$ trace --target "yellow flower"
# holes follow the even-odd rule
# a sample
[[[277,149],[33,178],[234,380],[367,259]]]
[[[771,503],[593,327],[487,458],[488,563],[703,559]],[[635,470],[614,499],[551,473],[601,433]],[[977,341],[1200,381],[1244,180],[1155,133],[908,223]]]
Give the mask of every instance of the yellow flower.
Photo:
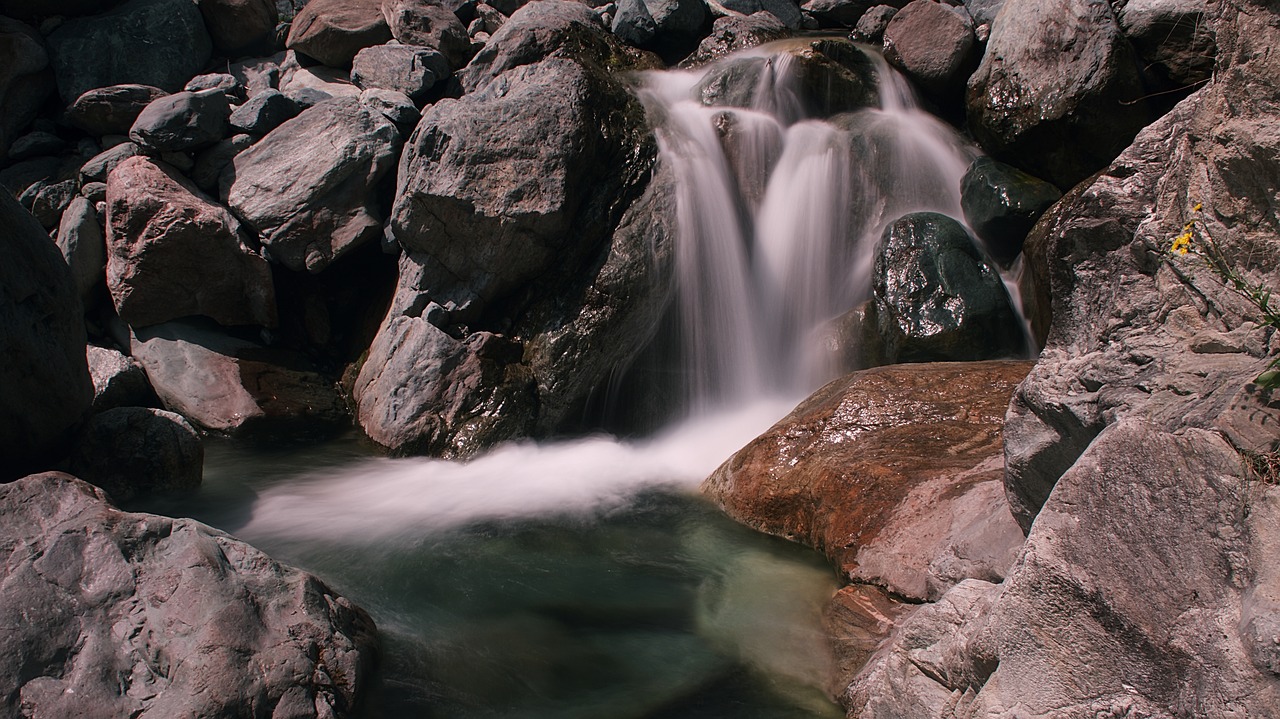
[[[1202,208],[1202,203],[1198,202],[1192,207],[1192,212],[1200,212]]]
[[[1170,250],[1173,252],[1184,255],[1190,250],[1191,240],[1191,231],[1185,231],[1173,240]]]

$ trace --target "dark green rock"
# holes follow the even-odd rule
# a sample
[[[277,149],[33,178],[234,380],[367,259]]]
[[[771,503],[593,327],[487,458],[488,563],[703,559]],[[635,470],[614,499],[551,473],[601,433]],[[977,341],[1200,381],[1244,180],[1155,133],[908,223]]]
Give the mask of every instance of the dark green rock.
[[[975,160],[966,171],[961,184],[961,202],[966,221],[982,241],[992,258],[1006,267],[1021,251],[1024,240],[1038,218],[1061,197],[1061,192],[1053,185],[1015,168],[983,155]]]

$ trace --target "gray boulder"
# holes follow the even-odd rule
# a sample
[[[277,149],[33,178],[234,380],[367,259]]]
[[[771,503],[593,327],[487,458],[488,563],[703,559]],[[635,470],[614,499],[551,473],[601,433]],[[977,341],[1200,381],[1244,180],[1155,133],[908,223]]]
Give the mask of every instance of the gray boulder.
[[[131,716],[147,719],[181,716],[344,717],[358,714],[370,687],[376,649],[375,627],[367,614],[311,576],[277,563],[254,548],[192,520],[121,512],[110,505],[102,491],[68,475],[48,472],[0,487],[0,532],[9,548],[9,563],[0,584],[0,605],[11,628],[0,641],[0,711],[9,716]]]
[[[131,142],[125,142],[107,149],[90,159],[82,165],[79,171],[79,178],[82,185],[93,182],[105,182],[112,171],[121,163],[128,159],[142,154],[142,149],[138,144]]]
[[[943,102],[963,96],[965,82],[976,66],[979,59],[972,27],[961,15],[935,0],[914,0],[895,14],[883,32],[884,59],[899,69],[930,97]]]
[[[343,98],[322,102],[281,125],[236,158],[223,172],[221,187],[228,206],[256,230],[270,257],[292,270],[318,272],[347,251],[381,234],[382,218],[375,189],[397,160],[402,142],[396,126],[382,114],[363,105],[358,98]]]
[[[818,21],[821,27],[842,27],[851,28],[856,26],[865,13],[874,6],[882,4],[879,0],[808,0],[800,5],[804,12]],[[906,0],[893,0],[892,7],[898,8],[905,4]]]
[[[93,393],[84,353],[86,339],[82,309],[75,281],[55,246],[38,222],[7,193],[0,192],[0,239],[6,260],[0,263],[0,355],[6,359],[0,366],[0,446],[4,448],[5,461],[0,464],[0,479],[12,479],[45,467],[67,448],[67,442],[87,412]]]
[[[771,13],[791,29],[800,29],[803,25],[803,17],[800,11],[798,3],[793,0],[722,0],[719,4],[726,10],[744,15],[750,15],[760,12]]]
[[[458,70],[467,65],[474,53],[467,30],[451,7],[436,0],[382,0],[381,7],[393,37],[402,44],[429,48],[439,51],[448,59],[452,70]]]
[[[244,133],[261,137],[285,122],[299,114],[299,109],[293,101],[279,91],[268,88],[259,92],[230,114],[229,123],[231,130],[238,133]]]
[[[700,40],[710,15],[704,0],[621,0],[612,23],[612,33],[628,44],[652,50],[662,55],[678,58],[688,53]]]
[[[404,136],[408,136],[414,129],[421,118],[421,114],[414,102],[406,95],[397,91],[374,88],[363,92],[360,97],[361,103],[367,107],[381,114],[394,123]]]
[[[33,29],[11,18],[0,16],[0,158],[5,157],[11,143],[36,117],[43,103],[55,90],[49,56],[40,35]]]
[[[350,67],[355,54],[363,48],[382,44],[391,39],[392,35],[382,11],[382,0],[312,0],[294,17],[286,43],[287,48],[304,54],[328,66],[338,68]]]
[[[123,84],[89,90],[74,100],[67,108],[66,117],[69,122],[92,135],[98,136],[127,134],[140,113],[152,102],[168,94],[159,88],[150,86],[133,84]]]
[[[206,90],[217,89],[222,91],[230,105],[238,105],[244,102],[248,97],[247,87],[239,78],[228,72],[208,73],[195,76],[185,84],[183,89],[188,92],[198,93]]]
[[[438,83],[453,74],[450,62],[442,53],[428,48],[408,45],[380,45],[361,50],[353,60],[351,79],[355,84],[365,89],[377,88],[398,91],[408,96],[418,103],[424,102],[429,91]]]
[[[1005,0],[965,0],[963,4],[973,22],[973,26],[991,25],[1003,7]]]
[[[158,400],[140,363],[132,358],[112,349],[89,345],[86,350],[86,357],[94,388],[93,411],[98,413],[119,407],[147,407],[156,405]]]
[[[885,31],[899,9],[890,5],[878,5],[871,8],[859,18],[852,34],[855,39],[874,44],[882,44]]]
[[[966,222],[982,241],[988,253],[1000,264],[1008,266],[1021,251],[1026,236],[1040,216],[1061,197],[1061,193],[1052,185],[1010,166],[983,155],[976,159],[967,170],[961,181],[961,203]]]
[[[1128,0],[1118,12],[1119,25],[1124,34],[1133,44],[1143,63],[1145,74],[1159,87],[1191,88],[1207,80],[1212,72],[1216,47],[1208,13],[1209,5],[1205,0]]]
[[[791,30],[773,15],[764,13],[748,16],[732,15],[716,18],[712,25],[711,33],[700,42],[697,49],[687,58],[679,63],[682,68],[696,68],[723,57],[733,52],[788,37],[792,34]]]
[[[228,58],[236,58],[253,55],[265,55],[274,51],[276,26],[280,16],[273,0],[201,0],[199,7],[214,48],[221,55]]]
[[[275,326],[277,320],[273,285],[268,263],[248,246],[249,239],[235,218],[168,165],[146,157],[133,157],[120,164],[107,179],[107,283],[120,318],[136,328],[190,315],[205,315],[225,325]]]
[[[198,7],[189,0],[130,0],[104,14],[68,20],[47,36],[59,91],[64,102],[69,104],[89,90],[122,84],[138,84],[154,86],[172,92],[180,90],[185,82],[202,70],[210,58],[212,46]]]
[[[216,143],[227,134],[230,109],[226,95],[220,89],[210,89],[197,92],[182,91],[158,99],[152,102],[141,112],[129,131],[129,137],[141,147],[154,153],[161,153],[200,149]]]
[[[358,97],[362,89],[350,81],[350,73],[344,70],[322,66],[300,67],[294,66],[285,68],[280,84],[280,91],[296,104],[299,110],[307,109],[327,100],[342,97]]]
[[[62,216],[56,239],[57,245],[71,271],[84,306],[89,307],[94,296],[104,282],[106,258],[105,243],[103,228],[92,201],[80,195],[72,200]]]
[[[1013,357],[1023,352],[1023,334],[1007,292],[997,272],[985,261],[960,222],[940,214],[924,212],[907,215],[886,226],[876,250],[872,281],[873,301],[871,309],[884,354],[875,364],[948,360],[955,361]]]
[[[201,483],[204,454],[202,443],[194,428],[179,415],[159,409],[129,406],[110,409],[97,413],[88,421],[78,437],[70,461],[70,471],[80,478],[105,490],[115,502],[122,502],[158,492],[195,489]]]
[[[1106,166],[1149,120],[1134,52],[1120,31],[1108,3],[1091,0],[1008,0],[994,23],[982,63],[970,79],[966,99],[969,125],[978,142],[992,155],[1066,189]],[[1064,47],[1074,48],[1070,54],[1060,51]]]

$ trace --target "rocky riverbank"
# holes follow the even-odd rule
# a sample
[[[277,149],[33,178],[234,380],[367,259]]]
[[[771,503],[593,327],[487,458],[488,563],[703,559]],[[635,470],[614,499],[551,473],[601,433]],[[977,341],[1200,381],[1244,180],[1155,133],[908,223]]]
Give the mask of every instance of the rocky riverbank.
[[[838,692],[851,716],[1266,716],[1280,701],[1280,579],[1268,568],[1280,538],[1280,489],[1265,468],[1280,436],[1280,403],[1252,382],[1276,351],[1272,330],[1206,267],[1171,256],[1168,243],[1192,217],[1248,281],[1278,285],[1280,110],[1280,13],[1264,0],[975,0],[959,3],[846,0],[624,0],[620,2],[421,0],[133,0],[0,3],[0,231],[9,261],[0,264],[0,476],[11,559],[0,604],[20,610],[36,601],[61,617],[51,636],[15,635],[5,712],[67,713],[107,695],[120,712],[350,716],[361,704],[374,646],[369,618],[317,582],[199,525],[118,511],[107,502],[198,485],[202,432],[265,442],[320,438],[354,425],[386,453],[466,457],[513,438],[547,437],[597,426],[600,398],[650,372],[676,312],[680,179],[653,129],[665,120],[636,96],[637,73],[676,65],[706,71],[697,88],[748,208],[765,192],[747,145],[743,123],[760,111],[765,80],[794,72],[796,114],[835,129],[844,164],[874,187],[887,157],[876,118],[891,77],[852,41],[870,44],[973,144],[954,217],[903,201],[854,207],[875,229],[868,290],[817,333],[832,365],[862,371],[830,384],[708,479],[708,492],[744,523],[823,549],[849,584],[828,611],[844,677]],[[1021,307],[1042,350],[1036,363],[996,362],[1027,346],[1000,272],[1021,266]],[[214,657],[218,698],[178,669],[188,656]],[[662,416],[665,388],[633,392],[637,426]],[[877,187],[875,197],[952,192],[926,184]],[[799,40],[713,66],[731,52],[794,36]],[[201,595],[253,610],[223,620]]]

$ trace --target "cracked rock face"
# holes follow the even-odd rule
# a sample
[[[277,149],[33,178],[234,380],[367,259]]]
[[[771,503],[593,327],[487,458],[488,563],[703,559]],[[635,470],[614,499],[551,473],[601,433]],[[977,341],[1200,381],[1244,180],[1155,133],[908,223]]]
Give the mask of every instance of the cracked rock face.
[[[0,713],[11,716],[213,717],[344,717],[358,710],[366,692],[376,641],[372,621],[365,613],[309,575],[277,563],[248,545],[194,521],[122,512],[108,504],[100,490],[62,473],[45,473],[0,486],[0,532],[6,562],[0,588],[0,690]]]

